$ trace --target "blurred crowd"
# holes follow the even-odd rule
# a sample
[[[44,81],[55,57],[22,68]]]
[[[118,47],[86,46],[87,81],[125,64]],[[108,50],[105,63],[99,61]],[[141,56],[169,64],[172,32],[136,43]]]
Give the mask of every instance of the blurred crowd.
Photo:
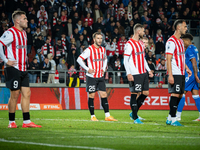
[[[175,20],[179,18],[186,19],[191,19],[190,28],[193,28],[192,33],[194,35],[199,35],[199,29],[200,10],[200,0],[113,0],[0,0],[0,35],[2,35],[4,31],[13,26],[12,17],[13,10],[21,10],[26,12],[28,20],[28,28],[26,29],[28,41],[27,46],[29,77],[31,83],[35,83],[40,76],[40,73],[33,70],[42,70],[42,82],[54,83],[55,75],[55,71],[58,70],[60,78],[59,79],[61,83],[67,78],[75,74],[80,78],[81,82],[85,82],[85,75],[83,72],[79,72],[76,70],[84,70],[77,64],[76,60],[81,53],[90,45],[93,44],[92,35],[95,32],[100,32],[103,36],[102,46],[106,48],[108,60],[108,65],[107,70],[112,72],[105,73],[105,78],[107,82],[112,83],[115,79],[115,83],[127,83],[126,73],[116,72],[119,71],[125,71],[123,64],[123,60],[124,46],[127,41],[133,34],[133,26],[137,23],[143,24],[145,28],[145,37],[147,38],[146,57],[148,63],[155,76],[150,81],[150,83],[166,83],[165,73],[155,73],[155,70],[166,70],[165,61],[165,41],[173,34],[174,30],[172,25]],[[1,82],[4,82],[4,74],[2,71],[1,76]],[[3,64],[1,62],[1,68],[3,68]],[[64,74],[66,70],[68,74]],[[111,71],[117,71],[114,73]]]

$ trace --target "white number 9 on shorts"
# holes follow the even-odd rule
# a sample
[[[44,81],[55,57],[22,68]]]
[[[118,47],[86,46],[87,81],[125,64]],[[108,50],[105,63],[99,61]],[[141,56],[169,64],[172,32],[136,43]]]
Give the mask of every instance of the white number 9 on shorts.
[[[13,83],[13,88],[16,88],[14,89],[18,88],[18,81],[16,79]]]

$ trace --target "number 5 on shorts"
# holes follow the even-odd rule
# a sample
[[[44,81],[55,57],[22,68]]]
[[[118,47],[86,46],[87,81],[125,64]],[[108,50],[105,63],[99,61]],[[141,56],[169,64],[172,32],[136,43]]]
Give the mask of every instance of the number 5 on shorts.
[[[180,85],[176,85],[176,92],[179,92],[180,90]]]

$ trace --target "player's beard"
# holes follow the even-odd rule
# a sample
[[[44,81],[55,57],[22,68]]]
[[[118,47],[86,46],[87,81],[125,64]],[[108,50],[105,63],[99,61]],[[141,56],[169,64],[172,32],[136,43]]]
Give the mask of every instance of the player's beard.
[[[139,34],[139,38],[142,39],[143,37],[143,35]]]
[[[101,46],[101,44],[99,45],[98,42],[95,41],[95,44],[98,46]]]

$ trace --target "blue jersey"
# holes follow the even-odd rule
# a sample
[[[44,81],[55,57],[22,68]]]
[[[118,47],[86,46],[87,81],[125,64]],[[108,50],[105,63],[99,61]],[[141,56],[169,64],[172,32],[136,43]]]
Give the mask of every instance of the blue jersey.
[[[191,59],[195,58],[197,63],[198,75],[199,77],[199,57],[198,50],[195,46],[191,45],[186,49],[185,56],[185,60],[186,64],[191,71],[192,71],[192,74],[189,78],[187,72],[185,74],[185,91],[191,91],[193,89],[198,90],[199,88],[198,89],[198,84],[195,79],[194,75],[193,66],[191,60]]]
[[[188,67],[192,72],[192,76],[194,76],[193,66],[191,60],[193,58],[195,58],[196,59],[198,72],[199,72],[199,57],[198,50],[194,45],[191,45],[186,49],[185,56],[186,61],[185,59],[186,64]]]

